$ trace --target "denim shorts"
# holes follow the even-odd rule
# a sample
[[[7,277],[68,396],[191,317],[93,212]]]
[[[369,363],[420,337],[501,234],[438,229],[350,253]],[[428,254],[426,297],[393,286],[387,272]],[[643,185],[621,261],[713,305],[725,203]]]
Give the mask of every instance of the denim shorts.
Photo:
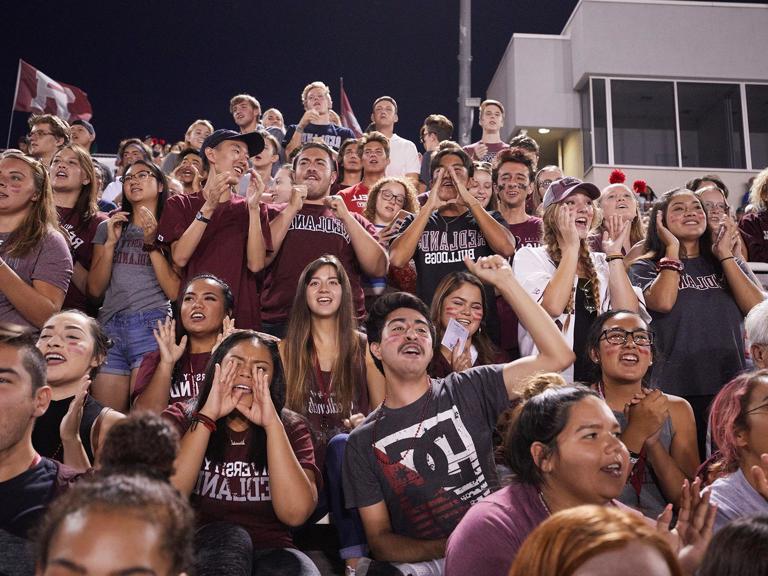
[[[105,323],[104,330],[113,343],[108,352],[105,364],[100,369],[101,373],[121,375],[129,375],[132,369],[139,367],[145,354],[157,350],[158,346],[153,334],[153,329],[157,327],[157,320],[163,320],[170,315],[170,308],[164,307],[159,309],[137,312],[125,312],[117,313]]]

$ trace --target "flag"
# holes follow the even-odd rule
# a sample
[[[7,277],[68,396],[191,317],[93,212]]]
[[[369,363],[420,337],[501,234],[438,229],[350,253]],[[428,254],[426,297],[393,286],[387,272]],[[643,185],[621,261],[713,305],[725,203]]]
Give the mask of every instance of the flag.
[[[352,130],[356,138],[360,138],[363,133],[353,111],[348,97],[347,96],[342,83],[340,89],[340,98],[341,102],[340,109],[340,116],[342,121],[342,125]]]
[[[90,120],[92,116],[92,108],[85,92],[74,86],[55,81],[22,60],[20,60],[14,106],[15,111],[54,114],[67,121],[71,121],[79,119]]]

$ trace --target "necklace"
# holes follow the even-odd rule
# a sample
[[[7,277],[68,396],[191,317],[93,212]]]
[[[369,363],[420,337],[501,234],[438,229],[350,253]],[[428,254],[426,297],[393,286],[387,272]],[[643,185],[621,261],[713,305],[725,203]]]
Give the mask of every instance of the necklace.
[[[543,494],[541,490],[538,491],[538,496],[540,500],[541,503],[547,512],[551,517],[552,513],[544,498]]]
[[[590,314],[594,314],[596,311],[596,307],[595,303],[590,287],[592,283],[592,279],[587,279],[583,284],[579,278],[578,287],[582,293],[584,298],[584,309]]]
[[[391,465],[396,463],[390,460],[388,456],[380,456],[376,449],[377,437],[377,426],[382,416],[383,408],[387,400],[386,396],[378,408],[378,412],[372,428],[372,446],[376,457],[379,462],[386,465]],[[422,408],[417,429],[413,439],[417,439],[420,435],[425,419],[427,408],[430,405],[433,393],[431,383],[428,374],[426,377],[428,385],[427,397]],[[399,461],[403,461],[409,452],[413,451],[414,446],[405,451]]]
[[[227,435],[230,441],[230,446],[246,446],[246,437],[248,430],[243,431],[241,432],[237,432],[237,434],[243,434],[242,439],[238,440],[233,439],[232,434],[233,431],[227,426]]]

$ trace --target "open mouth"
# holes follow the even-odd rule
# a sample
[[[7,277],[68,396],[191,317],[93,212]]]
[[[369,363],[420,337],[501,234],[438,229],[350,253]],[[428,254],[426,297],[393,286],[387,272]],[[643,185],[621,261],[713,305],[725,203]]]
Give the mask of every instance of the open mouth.
[[[242,176],[243,172],[244,174],[244,170],[243,168],[239,166],[235,166],[234,168],[233,166],[233,170],[238,176]]]
[[[601,470],[602,472],[606,473],[615,478],[620,478],[622,475],[622,465],[618,461],[607,466],[602,467]]]
[[[233,386],[233,390],[241,390],[245,393],[252,394],[253,392],[252,388],[250,386],[243,384],[235,384],[237,385]]]
[[[621,355],[620,356],[619,358],[621,362],[623,362],[633,364],[637,364],[639,361],[639,357],[637,354],[631,353],[626,353]]]
[[[45,360],[48,365],[58,365],[63,363],[67,360],[60,354],[56,353],[49,353],[45,355]]]
[[[470,320],[464,318],[458,319],[460,318],[455,318],[456,322],[466,327],[470,325],[471,324]]]
[[[200,312],[195,312],[190,315],[190,319],[194,321],[198,321],[203,320],[207,317],[202,313]]]
[[[66,178],[68,177],[68,175],[65,170],[60,170],[55,173],[55,177],[59,177]]]
[[[408,356],[416,357],[422,355],[423,351],[421,347],[417,344],[409,343],[404,345],[400,348],[399,352]]]
[[[329,297],[320,297],[316,300],[318,304],[323,305],[327,305],[332,303],[333,299]]]
[[[587,218],[581,217],[575,219],[575,223],[577,226],[586,227],[587,225]]]

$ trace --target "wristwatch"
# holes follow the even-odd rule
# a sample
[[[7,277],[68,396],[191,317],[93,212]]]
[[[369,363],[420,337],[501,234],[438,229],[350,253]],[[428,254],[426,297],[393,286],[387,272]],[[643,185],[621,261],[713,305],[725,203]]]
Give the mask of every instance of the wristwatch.
[[[195,217],[195,220],[205,223],[210,223],[210,219],[204,216],[202,212],[203,211],[198,211]]]

